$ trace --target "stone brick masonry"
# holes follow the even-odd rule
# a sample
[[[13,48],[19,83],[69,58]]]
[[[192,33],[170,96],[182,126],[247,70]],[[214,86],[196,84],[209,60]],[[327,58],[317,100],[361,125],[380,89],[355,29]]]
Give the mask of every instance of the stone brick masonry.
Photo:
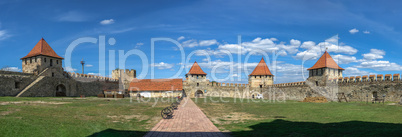
[[[180,136],[187,137],[223,137],[227,135],[219,131],[219,130],[206,116],[196,105],[191,99],[184,98],[178,108],[179,109],[174,111],[174,115],[172,119],[163,119],[146,134],[145,137],[182,137]]]

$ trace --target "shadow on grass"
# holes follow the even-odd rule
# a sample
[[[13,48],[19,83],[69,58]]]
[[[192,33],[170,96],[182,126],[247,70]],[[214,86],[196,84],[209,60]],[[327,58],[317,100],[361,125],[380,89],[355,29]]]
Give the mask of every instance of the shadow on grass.
[[[336,123],[324,123],[326,124],[311,122],[295,122],[278,119],[271,122],[264,123],[260,123],[249,127],[253,130],[243,131],[237,131],[229,133],[233,136],[243,136],[252,137],[259,136],[263,137],[268,136],[331,136],[402,136],[402,124],[382,123],[371,122],[353,121],[344,122]],[[146,134],[146,132],[132,131],[122,131],[109,129],[102,131],[89,136],[92,137],[119,136],[142,136]],[[152,136],[215,136],[220,133],[210,132],[152,132]]]

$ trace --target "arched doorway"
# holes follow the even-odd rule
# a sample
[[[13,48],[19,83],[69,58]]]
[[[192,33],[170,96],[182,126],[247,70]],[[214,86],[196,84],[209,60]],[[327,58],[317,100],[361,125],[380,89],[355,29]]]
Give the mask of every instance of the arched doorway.
[[[60,84],[56,86],[56,97],[62,97],[66,96],[66,87],[62,84]]]
[[[195,93],[195,97],[197,98],[198,97],[203,97],[203,92],[201,90],[197,90]]]

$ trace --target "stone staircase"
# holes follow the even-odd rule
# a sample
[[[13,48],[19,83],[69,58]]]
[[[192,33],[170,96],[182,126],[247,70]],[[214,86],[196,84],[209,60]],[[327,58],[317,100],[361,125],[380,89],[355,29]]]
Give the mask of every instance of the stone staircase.
[[[28,90],[37,83],[41,81],[45,76],[39,76],[38,78],[26,87],[15,97],[20,97],[24,92]]]
[[[45,69],[40,73],[37,75],[40,76],[50,68],[47,68]]]

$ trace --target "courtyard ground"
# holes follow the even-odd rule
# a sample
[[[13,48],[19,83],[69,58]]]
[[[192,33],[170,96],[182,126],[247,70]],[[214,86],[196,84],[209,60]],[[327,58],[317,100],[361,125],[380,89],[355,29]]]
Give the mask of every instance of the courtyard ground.
[[[171,103],[163,103],[160,101],[153,107],[155,100],[151,99],[149,103],[140,102],[133,100],[131,104],[129,99],[102,99],[93,97],[89,97],[84,99],[80,98],[66,98],[44,97],[26,98],[4,97],[0,97],[0,136],[60,136],[142,136],[161,120],[160,111]]]
[[[309,103],[293,101],[288,101],[279,103],[269,102],[255,102],[245,99],[223,98],[223,101],[218,98],[206,98],[192,99],[214,124],[223,132],[231,132],[232,136],[322,136],[402,136],[402,106],[396,105],[389,105],[391,102],[384,104],[374,104],[363,102],[337,103],[339,102],[319,103]],[[218,102],[212,102],[211,99]]]
[[[245,99],[223,98],[223,100],[207,97],[193,100],[197,106],[193,105],[192,109],[179,108],[178,112],[173,120],[183,118],[191,119],[197,124],[196,120],[205,121],[205,119],[190,118],[199,116],[191,113],[199,107],[220,131],[227,132],[233,136],[347,136],[402,136],[402,106],[398,105],[376,104],[362,102],[340,103],[335,102],[323,103],[309,103],[293,101],[279,102],[255,102]],[[157,123],[163,125],[163,119],[161,122],[160,112],[164,107],[168,106],[171,102],[162,103],[159,99],[156,104],[155,99],[150,99],[148,103],[143,102],[139,102],[135,99],[130,102],[130,99],[101,99],[93,97],[83,98],[66,98],[44,97],[26,98],[4,97],[0,97],[0,136],[122,136],[143,136],[154,127],[159,127]],[[173,128],[184,129],[182,124],[173,124]],[[181,122],[189,129],[190,125],[185,122]],[[212,103],[211,99],[217,101]]]

